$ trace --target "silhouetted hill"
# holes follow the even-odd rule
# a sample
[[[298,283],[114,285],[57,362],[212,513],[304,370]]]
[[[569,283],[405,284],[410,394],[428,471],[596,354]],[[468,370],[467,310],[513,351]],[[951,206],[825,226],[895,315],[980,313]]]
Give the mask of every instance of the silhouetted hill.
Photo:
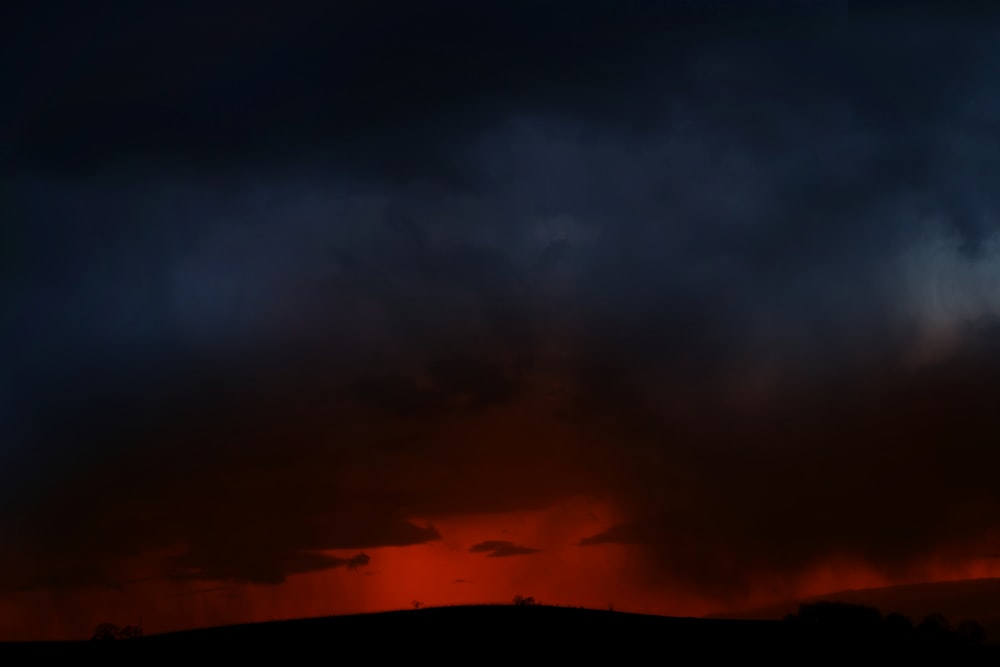
[[[618,664],[638,664],[725,658],[747,659],[758,656],[773,662],[808,662],[843,651],[879,653],[886,647],[855,642],[850,633],[839,637],[836,646],[802,633],[795,624],[779,621],[676,618],[537,605],[523,607],[498,605],[434,608],[221,627],[105,642],[38,643],[0,646],[3,653],[22,652],[36,658],[80,659],[99,654],[118,653],[157,658],[247,660],[326,660],[333,661],[404,660],[462,665],[515,661],[529,665],[544,661],[591,663],[598,660]],[[963,658],[997,661],[999,654],[980,647],[948,651],[950,663]],[[898,656],[914,647],[893,645],[893,655]]]

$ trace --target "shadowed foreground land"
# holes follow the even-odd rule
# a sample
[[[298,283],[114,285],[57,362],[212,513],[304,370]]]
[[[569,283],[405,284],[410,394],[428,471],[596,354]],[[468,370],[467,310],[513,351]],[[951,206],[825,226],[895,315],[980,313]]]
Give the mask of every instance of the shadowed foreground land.
[[[449,664],[466,664],[503,659],[532,663],[542,660],[581,660],[604,658],[636,663],[684,657],[760,657],[774,661],[809,662],[828,656],[938,659],[953,664],[957,660],[1000,665],[1000,647],[966,642],[956,635],[924,636],[911,632],[902,635],[878,620],[871,626],[871,616],[842,607],[833,608],[833,615],[813,614],[782,621],[673,618],[608,611],[544,606],[510,606],[496,605],[435,608],[218,627],[115,641],[21,643],[0,644],[0,658],[17,653],[43,657],[76,657],[91,654],[124,653],[148,656],[226,657],[327,659],[406,659]]]

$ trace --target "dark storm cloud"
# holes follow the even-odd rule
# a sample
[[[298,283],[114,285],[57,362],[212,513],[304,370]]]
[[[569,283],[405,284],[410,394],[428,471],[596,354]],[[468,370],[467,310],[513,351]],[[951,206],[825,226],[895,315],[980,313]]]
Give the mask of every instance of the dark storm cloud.
[[[664,468],[630,469],[631,505],[640,521],[616,525],[580,541],[580,545],[640,544],[655,556],[656,571],[665,578],[693,582],[696,589],[726,595],[745,591],[754,574],[772,576],[803,570],[832,553],[854,557],[890,577],[920,564],[920,558],[940,550],[964,563],[996,529],[995,515],[998,503],[991,471],[1000,461],[989,441],[996,435],[991,424],[990,398],[999,390],[1000,352],[996,323],[969,334],[963,349],[945,360],[917,368],[878,369],[855,377],[849,375],[797,397],[786,395],[763,409],[750,411],[718,407],[673,417],[669,423],[673,461],[683,474],[663,475]]]
[[[472,546],[469,550],[470,553],[483,553],[490,557],[506,557],[535,554],[542,551],[538,549],[522,546],[509,541],[498,541],[492,540],[482,542]]]
[[[221,2],[107,9],[18,7],[5,25],[3,87],[14,102],[0,110],[3,241],[0,245],[0,533],[5,541],[4,588],[79,585],[121,580],[119,565],[146,552],[167,552],[198,578],[280,582],[290,574],[338,566],[323,550],[421,544],[441,537],[423,515],[536,508],[572,493],[605,492],[629,519],[580,544],[639,543],[651,555],[650,575],[722,594],[740,590],[756,572],[795,572],[833,553],[849,552],[890,571],[939,548],[963,548],[993,527],[1000,500],[987,472],[996,466],[989,398],[997,393],[1000,238],[996,229],[1000,102],[996,13],[835,3],[760,4],[740,9],[721,3],[505,4],[475,3],[272,5]]]
[[[782,30],[787,19],[842,25],[846,14],[836,3],[814,3],[812,13],[797,7],[776,12],[777,2],[746,11],[720,3],[671,2],[569,5],[522,2],[471,4],[440,0],[417,5],[396,0],[363,3],[309,2],[284,4],[224,1],[137,7],[109,5],[84,10],[71,3],[57,3],[44,11],[27,5],[7,21],[9,68],[3,80],[19,103],[7,112],[5,127],[12,157],[37,165],[88,168],[111,161],[139,161],[228,163],[253,156],[300,162],[302,152],[321,162],[347,160],[356,172],[408,178],[416,170],[437,169],[460,181],[464,179],[445,138],[468,139],[480,131],[484,120],[499,119],[514,106],[559,112],[582,107],[597,116],[626,114],[631,121],[647,122],[661,111],[658,100],[648,99],[646,105],[616,104],[602,93],[647,85],[654,76],[662,85],[683,74],[683,59],[697,43],[747,31],[745,24],[759,23]]]
[[[239,557],[229,551],[220,554],[190,553],[173,561],[169,578],[175,580],[233,581],[242,583],[275,584],[285,581],[287,576],[343,567],[354,570],[367,565],[371,558],[363,552],[348,558],[343,558],[316,552],[291,552],[263,554],[259,550]]]

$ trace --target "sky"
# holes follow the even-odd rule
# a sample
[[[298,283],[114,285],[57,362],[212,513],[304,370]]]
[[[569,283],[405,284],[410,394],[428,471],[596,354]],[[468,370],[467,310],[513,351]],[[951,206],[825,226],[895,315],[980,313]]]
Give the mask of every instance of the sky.
[[[147,633],[238,622],[533,597],[542,602],[680,615],[723,613],[846,588],[1000,575],[1000,217],[1000,11],[935,3],[828,0],[551,2],[175,0],[171,2],[9,3],[0,13],[0,639],[86,638],[98,622],[143,623]]]

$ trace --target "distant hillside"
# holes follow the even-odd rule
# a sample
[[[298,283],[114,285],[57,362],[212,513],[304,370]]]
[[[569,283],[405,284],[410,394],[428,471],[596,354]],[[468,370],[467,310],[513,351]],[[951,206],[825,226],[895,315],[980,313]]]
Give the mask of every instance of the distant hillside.
[[[1000,642],[1000,578],[948,582],[926,583],[869,589],[843,591],[754,609],[742,613],[715,616],[719,618],[782,619],[788,614],[796,612],[800,604],[825,600],[873,606],[885,613],[898,612],[918,622],[931,613],[940,613],[954,623],[967,618],[978,620],[985,627],[989,642]]]

